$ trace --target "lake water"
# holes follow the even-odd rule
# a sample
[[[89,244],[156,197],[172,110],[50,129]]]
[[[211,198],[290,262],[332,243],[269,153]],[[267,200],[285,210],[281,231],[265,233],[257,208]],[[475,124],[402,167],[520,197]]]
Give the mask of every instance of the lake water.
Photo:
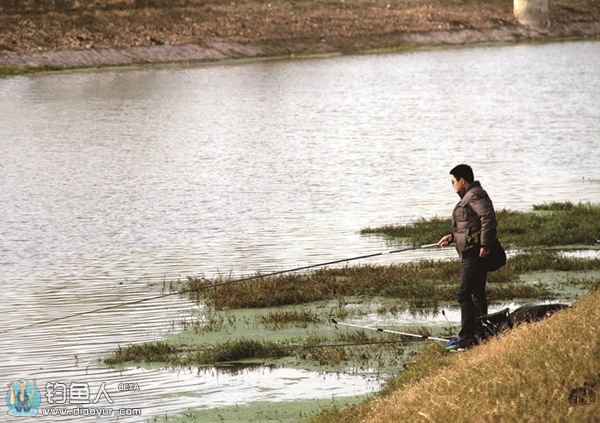
[[[95,393],[103,380],[113,389],[121,381],[139,383],[142,391],[114,393],[120,407],[144,406],[144,415],[179,411],[186,407],[212,405],[205,375],[164,369],[106,369],[95,360],[103,353],[128,343],[157,339],[178,328],[177,321],[196,307],[185,300],[171,297],[17,330],[25,325],[159,294],[163,283],[193,275],[238,274],[273,271],[387,250],[391,247],[381,238],[361,237],[357,231],[367,226],[407,223],[423,217],[448,216],[457,198],[449,183],[448,170],[460,162],[470,163],[497,207],[526,210],[534,204],[555,201],[600,202],[600,41],[431,50],[408,53],[222,65],[34,75],[0,79],[0,269],[3,285],[0,313],[4,332],[0,347],[0,379],[4,384],[19,378],[64,382],[89,381]],[[344,376],[313,395],[349,395],[376,390],[375,383]],[[316,386],[282,383],[280,398],[305,398]],[[385,260],[406,261],[421,257],[451,257],[452,250],[388,255]],[[249,377],[247,402],[262,398],[260,378]],[[280,379],[276,371],[262,380],[267,384]]]

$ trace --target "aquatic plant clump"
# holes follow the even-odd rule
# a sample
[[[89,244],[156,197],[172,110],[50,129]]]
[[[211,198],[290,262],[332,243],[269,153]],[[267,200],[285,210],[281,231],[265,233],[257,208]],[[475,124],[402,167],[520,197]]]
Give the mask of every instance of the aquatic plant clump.
[[[290,311],[272,311],[265,315],[258,316],[257,319],[265,326],[272,329],[279,329],[286,326],[291,325],[298,327],[306,328],[310,324],[315,324],[322,323],[323,321],[322,317],[313,312],[306,310],[292,310]]]
[[[162,341],[129,345],[123,349],[120,345],[117,350],[109,357],[104,360],[106,364],[112,365],[127,362],[166,362],[174,364],[179,362],[178,352],[179,352],[177,348]]]

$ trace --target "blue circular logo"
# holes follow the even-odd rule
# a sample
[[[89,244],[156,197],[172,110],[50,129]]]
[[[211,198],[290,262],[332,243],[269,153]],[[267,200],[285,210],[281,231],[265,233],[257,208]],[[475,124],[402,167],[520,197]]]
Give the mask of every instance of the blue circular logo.
[[[32,383],[26,380],[21,379],[19,381],[8,384],[8,389],[6,397],[6,401],[9,408],[8,414],[12,416],[36,416],[38,413],[38,408],[40,404],[41,397],[38,388]]]

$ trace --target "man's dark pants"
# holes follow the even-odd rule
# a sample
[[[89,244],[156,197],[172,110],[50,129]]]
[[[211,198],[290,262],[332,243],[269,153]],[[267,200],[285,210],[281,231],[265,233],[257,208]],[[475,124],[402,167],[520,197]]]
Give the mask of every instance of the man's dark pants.
[[[487,301],[485,291],[487,272],[484,267],[483,259],[479,258],[479,246],[475,247],[463,252],[461,262],[462,266],[461,273],[461,283],[456,293],[456,297],[461,309],[461,331],[458,333],[461,338],[473,337],[477,332],[476,323],[478,317],[487,314]]]

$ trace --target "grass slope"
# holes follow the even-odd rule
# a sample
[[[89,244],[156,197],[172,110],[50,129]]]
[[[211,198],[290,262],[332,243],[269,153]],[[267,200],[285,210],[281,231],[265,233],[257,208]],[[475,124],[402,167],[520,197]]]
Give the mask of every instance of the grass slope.
[[[412,369],[399,375],[381,395],[368,402],[346,410],[333,409],[310,421],[314,423],[333,422],[353,423],[358,422],[380,423],[429,421],[438,422],[446,421],[477,422],[483,421],[580,422],[597,422],[600,415],[600,291],[596,290],[583,298],[571,309],[560,311],[544,321],[519,327],[502,336],[474,349],[461,354],[442,355],[439,351],[429,350]]]

